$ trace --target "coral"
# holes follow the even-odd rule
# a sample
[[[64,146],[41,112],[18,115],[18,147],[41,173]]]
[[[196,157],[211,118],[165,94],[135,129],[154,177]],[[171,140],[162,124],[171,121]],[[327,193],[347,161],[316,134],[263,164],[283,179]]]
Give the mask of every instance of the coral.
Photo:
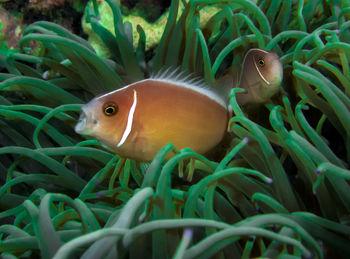
[[[82,13],[86,4],[84,0],[72,0],[68,1],[60,0],[25,0],[27,1],[12,0],[1,4],[2,11],[0,15],[5,17],[3,22],[9,25],[10,28],[18,25],[18,31],[20,31],[28,25],[40,19],[45,20],[49,20],[61,25],[75,33],[81,34],[82,29],[81,26],[81,19]],[[14,34],[13,32],[7,37],[8,39],[15,38],[19,40],[21,33]],[[11,15],[8,18],[7,15]]]
[[[123,22],[127,22],[131,24],[132,36],[134,48],[136,48],[139,41],[139,32],[138,26],[140,26],[147,36],[146,47],[146,51],[156,46],[159,42],[163,34],[169,13],[167,11],[163,14],[155,21],[149,22],[144,18],[145,15],[137,9],[131,12],[127,15],[123,16]],[[89,35],[89,42],[100,56],[109,57],[111,54],[105,46],[103,42],[99,37],[97,33],[92,29],[88,19],[89,15],[88,13],[91,9],[92,1],[90,1],[90,6],[88,5],[85,12],[85,18],[83,18],[83,31]],[[112,11],[106,0],[104,0],[99,3],[98,7],[99,9],[98,20],[101,25],[115,35],[114,30],[115,31]],[[214,6],[206,6],[200,10],[200,23],[202,28],[212,16],[220,10],[220,9]],[[184,8],[183,4],[180,4],[178,12],[183,12]]]
[[[348,258],[350,254],[349,242],[350,190],[350,66],[349,1],[299,1],[197,0],[181,1],[185,8],[179,13],[180,0],[172,1],[164,31],[153,55],[147,58],[146,41],[150,36],[139,26],[137,31],[140,37],[135,47],[130,24],[124,23],[119,5],[113,0],[106,0],[113,14],[114,34],[101,25],[97,1],[87,7],[87,20],[110,53],[109,58],[99,56],[89,42],[54,23],[37,21],[26,28],[19,43],[21,53],[1,54],[0,95],[0,221],[0,252],[2,257],[83,258],[208,258],[216,256],[222,258]],[[283,92],[269,103],[256,107],[239,107],[234,96],[243,89],[234,88],[229,95],[233,113],[228,126],[230,145],[223,158],[215,159],[199,155],[189,149],[177,150],[169,143],[158,153],[149,165],[116,155],[96,140],[79,136],[73,130],[81,105],[97,95],[144,78],[163,69],[177,67],[200,76],[215,89],[220,77],[233,67],[239,68],[245,53],[254,46],[279,53],[284,67]],[[214,3],[218,10],[204,26],[200,26],[200,9]],[[33,42],[42,45],[42,51],[37,54],[33,48]],[[175,154],[169,161],[164,160],[169,152]]]
[[[78,12],[82,12],[85,5],[85,1],[83,0],[29,0],[27,6],[27,8],[35,10],[42,11],[52,10],[63,7],[65,3],[70,3]]]
[[[53,9],[59,7],[60,7],[64,4],[65,0],[30,0],[29,3],[28,8],[33,9],[41,10],[48,9]]]
[[[18,48],[18,43],[22,35],[22,27],[19,20],[17,19],[3,8],[0,8],[0,15],[1,33],[3,36],[1,40],[2,44],[3,45],[1,49],[5,52],[7,52],[7,48],[11,50]]]

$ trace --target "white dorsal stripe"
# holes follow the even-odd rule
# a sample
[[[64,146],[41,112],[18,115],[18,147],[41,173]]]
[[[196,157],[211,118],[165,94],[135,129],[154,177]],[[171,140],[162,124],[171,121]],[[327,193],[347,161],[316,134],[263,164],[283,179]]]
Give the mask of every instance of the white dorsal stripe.
[[[149,79],[152,80],[160,81],[176,85],[180,87],[181,87],[195,91],[206,96],[217,103],[222,106],[226,109],[227,107],[227,105],[224,99],[213,91],[207,88],[201,87],[203,86],[196,85],[196,82],[193,82],[191,81],[188,83],[184,81],[177,81],[169,79],[164,79],[159,78],[155,79]]]
[[[133,119],[136,107],[137,101],[137,94],[135,90],[134,89],[134,94],[133,103],[129,111],[128,117],[127,124],[122,137],[120,141],[117,146],[118,148],[122,146],[125,142],[131,131],[133,122]]]
[[[164,82],[172,84],[199,92],[199,93],[204,95],[216,102],[225,108],[227,108],[227,103],[224,98],[223,98],[217,93],[213,90],[209,88],[207,84],[203,80],[199,78],[195,78],[191,77],[191,75],[177,69],[172,70],[170,67],[163,72],[160,72],[153,76],[148,80],[155,80]]]
[[[148,81],[159,81],[168,83],[173,84],[177,86],[193,90],[208,97],[209,98],[222,106],[227,110],[227,103],[224,98],[223,98],[217,93],[213,90],[211,90],[208,86],[203,80],[194,78],[191,79],[189,74],[186,76],[184,72],[179,72],[181,73],[176,74],[177,70],[170,72],[169,69],[164,72],[154,76],[150,78],[135,82],[131,84],[103,95],[98,98],[102,98],[109,95],[110,95],[136,84]]]

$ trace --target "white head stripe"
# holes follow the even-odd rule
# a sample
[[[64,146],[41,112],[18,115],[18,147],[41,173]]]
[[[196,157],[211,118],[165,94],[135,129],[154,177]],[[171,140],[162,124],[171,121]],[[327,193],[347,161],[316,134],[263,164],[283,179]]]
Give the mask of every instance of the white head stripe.
[[[264,80],[267,85],[271,85],[271,83],[267,80],[265,78],[261,73],[259,69],[256,64],[256,62],[254,62],[255,67],[261,78]]]
[[[129,111],[128,117],[127,124],[122,137],[120,141],[117,146],[118,148],[122,146],[126,140],[130,133],[132,128],[133,118],[136,107],[137,101],[137,94],[135,90],[134,91],[134,98],[133,103]]]

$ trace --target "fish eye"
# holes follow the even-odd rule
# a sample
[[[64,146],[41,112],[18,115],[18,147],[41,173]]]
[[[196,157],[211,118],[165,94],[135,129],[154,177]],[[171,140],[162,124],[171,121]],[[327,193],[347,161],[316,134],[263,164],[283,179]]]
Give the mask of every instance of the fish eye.
[[[259,58],[258,61],[259,66],[262,67],[265,65],[265,62],[263,58]]]
[[[108,103],[110,104],[105,105],[104,110],[104,114],[107,116],[111,116],[116,114],[118,110],[118,109],[117,105],[113,103]]]

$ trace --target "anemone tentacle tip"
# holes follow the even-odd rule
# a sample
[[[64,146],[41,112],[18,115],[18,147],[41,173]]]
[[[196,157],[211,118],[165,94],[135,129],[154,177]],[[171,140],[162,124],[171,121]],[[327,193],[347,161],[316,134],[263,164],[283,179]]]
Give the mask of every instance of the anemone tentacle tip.
[[[250,236],[249,235],[248,240],[251,242],[255,241],[256,237],[254,236]]]
[[[185,229],[184,232],[184,236],[191,238],[192,238],[193,232],[191,229]]]
[[[42,78],[45,79],[49,79],[49,73],[50,72],[46,71],[42,74]]]
[[[248,137],[244,137],[243,141],[246,143],[250,142],[249,141],[249,138]]]

